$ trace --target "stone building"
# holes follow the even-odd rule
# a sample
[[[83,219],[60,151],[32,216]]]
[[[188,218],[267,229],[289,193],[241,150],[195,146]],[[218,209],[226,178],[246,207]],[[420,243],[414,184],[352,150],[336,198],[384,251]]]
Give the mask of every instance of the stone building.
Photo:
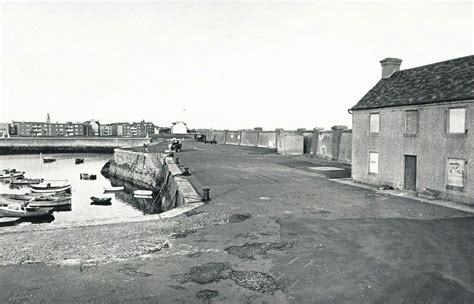
[[[400,71],[401,59],[387,58],[381,61],[382,67],[382,79],[351,109],[353,122],[352,157],[352,180],[375,185],[386,185],[415,192],[421,194],[429,192],[435,196],[456,201],[474,204],[474,114],[474,56],[469,56]]]

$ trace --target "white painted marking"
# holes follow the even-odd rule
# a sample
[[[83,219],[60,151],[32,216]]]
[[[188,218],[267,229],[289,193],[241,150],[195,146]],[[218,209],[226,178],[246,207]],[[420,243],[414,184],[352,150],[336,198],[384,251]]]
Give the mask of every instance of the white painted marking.
[[[297,257],[295,258],[288,263],[287,265],[290,265],[299,259],[299,257]]]
[[[312,170],[323,171],[341,171],[346,170],[342,168],[332,167],[307,167]]]
[[[271,198],[267,197],[261,197],[258,199],[263,200],[268,200]]]

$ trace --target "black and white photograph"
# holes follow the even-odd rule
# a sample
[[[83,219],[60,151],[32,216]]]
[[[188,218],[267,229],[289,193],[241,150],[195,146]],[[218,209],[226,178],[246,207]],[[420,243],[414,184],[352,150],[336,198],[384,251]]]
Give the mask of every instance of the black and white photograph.
[[[0,303],[141,303],[250,304],[375,303],[474,304],[474,1],[422,0],[405,1],[397,0],[211,0],[0,0]]]

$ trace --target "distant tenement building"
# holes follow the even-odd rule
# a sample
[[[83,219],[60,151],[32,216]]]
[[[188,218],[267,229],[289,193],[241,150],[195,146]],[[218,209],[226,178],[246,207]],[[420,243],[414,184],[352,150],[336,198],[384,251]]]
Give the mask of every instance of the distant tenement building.
[[[387,58],[381,61],[382,67],[382,79],[351,109],[353,118],[352,177],[356,181],[377,185],[389,185],[393,187],[423,193],[427,192],[448,199],[472,204],[474,199],[474,115],[474,55],[400,71],[401,59]]]

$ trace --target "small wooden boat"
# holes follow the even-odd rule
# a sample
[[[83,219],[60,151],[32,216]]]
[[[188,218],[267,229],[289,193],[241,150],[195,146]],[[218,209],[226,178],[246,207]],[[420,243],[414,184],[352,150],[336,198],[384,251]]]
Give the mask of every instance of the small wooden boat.
[[[50,197],[49,199],[35,198],[29,201],[27,206],[32,207],[38,207],[42,208],[47,207],[60,207],[67,206],[71,205],[71,198],[69,197]]]
[[[49,216],[52,214],[53,210],[52,208],[30,208],[23,206],[20,204],[11,204],[6,207],[0,207],[0,214],[4,217],[12,217],[27,218],[40,217]]]
[[[44,163],[48,163],[55,162],[56,160],[55,158],[51,157],[43,157],[43,161]]]
[[[40,178],[33,178],[31,179],[27,178],[24,178],[20,179],[13,179],[10,181],[10,185],[23,185],[38,184],[42,183],[44,180]]]
[[[137,198],[152,198],[152,195],[154,193],[150,190],[135,190],[134,193],[134,197]]]
[[[111,205],[111,197],[90,197],[91,201],[92,200],[91,204],[96,205]]]
[[[106,186],[108,187],[104,187],[104,192],[113,192],[122,191],[124,190],[124,186]]]
[[[98,177],[94,174],[82,173],[80,173],[80,179],[83,180],[96,180],[97,178]]]
[[[48,193],[44,194],[40,193],[34,193],[16,194],[12,194],[2,193],[0,197],[2,197],[14,200],[21,201],[29,201],[33,199],[42,200],[50,200],[56,198],[68,198],[72,197],[64,192],[62,193]],[[66,195],[60,195],[64,193]]]
[[[19,178],[21,178],[24,174],[26,172],[22,171],[18,171],[15,169],[4,169],[3,169],[1,174],[0,172],[0,179]]]
[[[71,185],[69,184],[62,185],[58,186],[53,186],[49,183],[45,184],[45,183],[41,184],[35,185],[30,185],[31,191],[37,193],[56,193],[58,192],[67,191],[71,189]]]
[[[75,160],[75,164],[79,164],[84,163],[84,158],[76,158]]]

